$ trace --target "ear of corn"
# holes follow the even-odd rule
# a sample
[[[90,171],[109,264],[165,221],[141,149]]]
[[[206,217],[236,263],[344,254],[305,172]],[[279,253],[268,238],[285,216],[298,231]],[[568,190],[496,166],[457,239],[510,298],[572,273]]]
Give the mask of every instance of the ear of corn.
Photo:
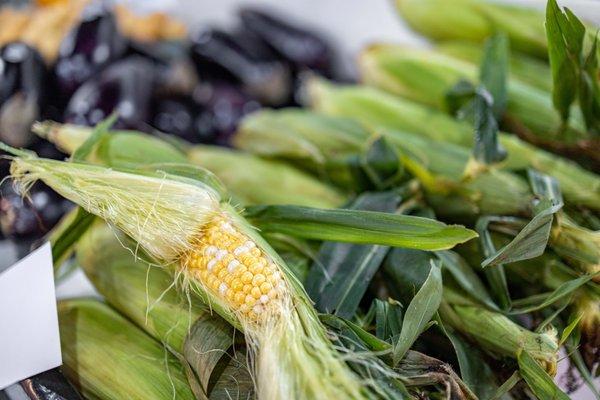
[[[410,48],[398,45],[375,45],[366,49],[360,56],[361,75],[366,83],[407,98],[442,110],[446,108],[446,93],[462,78],[473,82],[478,80],[478,66],[431,50]],[[554,109],[551,96],[547,93],[518,80],[510,79],[508,83],[508,100],[506,117],[513,124],[519,124],[533,134],[547,139],[555,137],[560,133],[561,142],[573,143],[588,138],[583,118],[576,108],[572,110],[568,128],[564,132],[560,115]]]
[[[89,161],[100,164],[117,167],[129,167],[151,163],[189,163],[200,166],[213,172],[232,192],[236,199],[245,204],[290,204],[315,207],[329,208],[341,205],[344,200],[341,194],[331,187],[288,165],[258,158],[252,155],[220,147],[204,145],[184,146],[187,158],[174,147],[164,141],[139,132],[131,131],[113,131],[101,142]],[[38,123],[35,128],[40,135],[46,138],[67,153],[72,154],[92,133],[92,128],[50,122]]]
[[[556,332],[552,330],[545,333],[534,333],[518,325],[502,314],[497,312],[490,311],[480,306],[456,305],[446,303],[440,309],[441,316],[456,329],[474,340],[489,352],[508,357],[517,358],[520,351],[524,350],[531,354],[551,375],[555,375],[557,371],[558,343]]]
[[[141,163],[182,163],[186,161],[185,155],[173,146],[166,142],[150,135],[144,135],[134,131],[112,131],[109,135],[101,139],[90,156],[88,161],[124,168],[133,167]],[[34,124],[32,129],[40,136],[55,144],[61,150],[66,153],[71,154],[87,140],[92,132],[92,128],[67,124],[63,124],[48,121]]]
[[[547,63],[537,59],[520,53],[513,52],[510,54],[509,67],[510,79],[519,80],[536,88],[548,93],[552,93],[552,78],[551,71]],[[439,43],[435,48],[439,52],[457,59],[463,60],[475,65],[480,65],[482,60],[483,52],[483,45],[465,41],[449,41]]]
[[[525,8],[494,3],[487,0],[396,0],[395,3],[398,11],[413,29],[435,40],[464,40],[481,43],[497,31],[505,32],[510,39],[512,47],[521,51],[543,58],[547,58],[547,47],[543,13]]]
[[[192,146],[188,152],[188,160],[195,165],[199,165],[215,173],[225,185],[245,204],[289,204],[314,207],[329,208],[340,206],[344,202],[344,198],[338,191],[291,166],[287,164],[275,161],[264,160],[253,155],[230,149],[213,146]]]
[[[404,130],[439,141],[453,143],[470,148],[473,141],[473,130],[470,124],[454,120],[448,116],[421,105],[375,89],[357,86],[336,86],[321,80],[312,80],[309,84],[310,104],[316,111],[334,116],[353,118],[374,129]],[[576,164],[544,151],[524,142],[515,136],[500,133],[499,140],[508,153],[508,157],[501,165],[507,169],[520,169],[533,168],[558,179],[564,198],[572,204],[587,207],[594,210],[600,210],[600,177],[580,167]]]
[[[464,169],[469,159],[468,151],[460,147],[432,141],[422,137],[400,131],[380,130],[392,143],[397,146],[408,169],[421,179],[427,190],[428,182],[415,169],[415,165],[420,165],[435,176],[453,181],[465,192],[473,195],[455,195],[454,200],[448,202],[449,194],[439,195],[439,188],[435,187],[429,189],[428,199],[442,215],[471,215],[479,213],[496,213],[500,212],[517,214],[526,213],[529,206],[530,193],[525,183],[520,179],[510,174],[494,170],[479,175],[471,181],[461,182]],[[360,125],[344,118],[324,116],[305,111],[289,110],[276,111],[267,111],[256,113],[244,119],[234,141],[236,146],[263,156],[291,159],[303,165],[312,164],[313,171],[327,170],[326,161],[361,152],[364,144],[370,141],[372,134]],[[511,188],[506,190],[497,190],[500,188]]]
[[[101,399],[130,399],[134,400],[161,399],[195,399],[186,381],[185,375],[180,364],[164,347],[106,305],[97,301],[84,299],[59,301],[58,309],[63,359],[63,370],[69,379],[81,392],[86,398]]]
[[[360,381],[344,362],[327,337],[326,332],[302,287],[290,272],[284,262],[256,232],[229,206],[220,202],[218,194],[207,185],[162,173],[140,175],[79,163],[67,163],[29,157],[14,158],[11,169],[12,175],[26,187],[37,179],[42,180],[61,194],[121,229],[134,239],[142,248],[164,265],[173,265],[185,288],[194,292],[216,312],[244,332],[254,361],[254,374],[258,397],[268,399],[328,399],[335,398],[362,399],[367,396],[367,383]]]

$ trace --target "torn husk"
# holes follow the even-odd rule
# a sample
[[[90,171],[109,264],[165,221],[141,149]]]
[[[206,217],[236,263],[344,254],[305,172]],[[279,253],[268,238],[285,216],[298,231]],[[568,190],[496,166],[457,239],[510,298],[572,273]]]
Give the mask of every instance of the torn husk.
[[[243,218],[234,209],[222,202],[217,192],[204,183],[158,171],[142,175],[80,163],[67,163],[27,156],[14,158],[11,167],[12,177],[25,188],[40,179],[65,197],[127,233],[148,253],[163,264],[178,263],[178,276],[185,289],[197,293],[211,308],[244,332],[253,360],[257,394],[260,399],[325,399],[338,398],[361,399],[366,397],[367,385],[356,377],[333,347],[308,298],[283,261]]]

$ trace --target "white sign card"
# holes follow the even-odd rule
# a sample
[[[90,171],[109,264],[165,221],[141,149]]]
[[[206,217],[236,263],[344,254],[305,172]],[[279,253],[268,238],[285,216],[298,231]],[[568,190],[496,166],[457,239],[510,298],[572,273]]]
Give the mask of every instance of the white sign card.
[[[62,364],[54,282],[52,257],[50,244],[46,243],[23,259],[0,273],[0,390],[14,383]]]

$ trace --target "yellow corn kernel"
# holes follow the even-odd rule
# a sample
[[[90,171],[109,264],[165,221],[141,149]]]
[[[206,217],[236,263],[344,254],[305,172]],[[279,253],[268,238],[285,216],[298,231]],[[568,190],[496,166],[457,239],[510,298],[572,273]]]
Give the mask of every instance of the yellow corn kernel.
[[[211,294],[220,299],[234,311],[243,314],[250,321],[255,321],[274,304],[273,300],[278,299],[278,293],[274,288],[283,287],[283,279],[276,265],[269,259],[265,255],[249,237],[236,229],[234,225],[223,216],[217,216],[207,224],[195,242],[195,249],[184,257],[186,269],[197,278]]]

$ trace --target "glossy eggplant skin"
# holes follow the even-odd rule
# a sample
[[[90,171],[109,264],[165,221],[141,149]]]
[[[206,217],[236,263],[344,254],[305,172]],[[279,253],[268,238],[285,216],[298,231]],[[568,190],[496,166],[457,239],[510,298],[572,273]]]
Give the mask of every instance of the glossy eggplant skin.
[[[37,240],[47,233],[58,221],[65,212],[71,207],[71,203],[67,201],[43,184],[37,182],[30,190],[27,197],[23,198],[14,188],[12,180],[6,178],[0,186],[0,227],[5,237],[15,240]]]
[[[194,91],[193,97],[194,102],[200,106],[203,111],[198,117],[197,122],[199,131],[202,132],[202,136],[209,136],[209,132],[212,132],[213,143],[221,145],[228,145],[231,137],[236,131],[238,124],[242,117],[260,108],[261,104],[255,99],[236,86],[222,81],[208,82],[198,85]]]
[[[300,27],[270,13],[255,9],[245,8],[238,13],[245,29],[253,33],[267,44],[278,56],[287,61],[294,67],[295,71],[306,69],[312,70],[328,76],[332,75],[333,52],[326,40],[315,33]]]
[[[156,71],[152,62],[139,56],[131,56],[113,63],[108,67],[96,78],[90,80],[80,87],[71,98],[65,110],[64,120],[69,123],[92,126],[106,118],[114,111],[118,112],[119,118],[115,124],[115,128],[126,129],[135,129],[144,131],[148,130],[147,120],[149,116],[150,106],[156,80]]]
[[[55,368],[21,381],[20,384],[31,400],[82,400],[82,398],[64,376],[57,367]]]
[[[100,2],[94,2],[85,8],[79,25],[74,28],[62,42],[59,52],[59,56],[55,66],[55,74],[58,88],[64,98],[68,98],[79,87],[90,78],[96,74],[109,64],[123,56],[127,48],[127,40],[118,32],[115,16]]]
[[[209,29],[193,35],[191,39],[190,55],[195,64],[201,80],[217,81],[222,80],[241,85],[244,90],[261,101],[270,105],[282,105],[289,99],[291,92],[292,78],[290,70],[286,64],[276,60],[268,59],[261,59],[259,55],[254,54],[246,48],[242,46],[242,42],[236,39],[233,35],[217,29]]]
[[[23,92],[41,100],[45,100],[45,82],[48,72],[43,60],[39,52],[27,44],[19,42],[14,42],[7,44],[0,49],[0,104],[4,103],[9,98],[17,92]]]
[[[46,104],[48,88],[48,71],[41,56],[37,50],[23,43],[14,42],[4,45],[0,50],[0,140],[16,147],[23,147],[29,145],[34,138],[29,129],[31,123],[38,119]]]
[[[245,93],[238,87],[221,81],[222,82],[205,82],[196,86],[192,96],[157,96],[153,102],[151,123],[152,127],[161,132],[174,135],[191,143],[202,143],[211,144],[215,143],[227,145],[230,137],[234,133],[241,118],[245,115],[259,108],[260,104]]]

